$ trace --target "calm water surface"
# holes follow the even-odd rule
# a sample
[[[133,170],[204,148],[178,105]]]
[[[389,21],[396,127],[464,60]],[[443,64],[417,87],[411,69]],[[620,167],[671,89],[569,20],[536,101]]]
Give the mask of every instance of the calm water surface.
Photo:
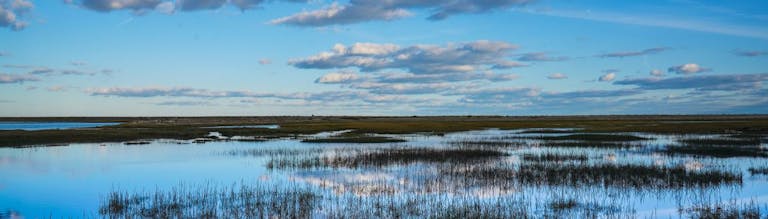
[[[426,182],[441,179],[438,172],[443,164],[419,163],[363,168],[269,169],[266,164],[271,160],[292,156],[307,157],[313,154],[333,154],[343,150],[403,147],[444,148],[452,141],[515,135],[516,131],[485,130],[435,136],[403,135],[410,142],[391,144],[307,144],[294,139],[287,139],[262,142],[213,142],[202,144],[159,140],[147,145],[99,144],[74,144],[63,147],[0,148],[0,215],[18,215],[28,218],[49,217],[99,217],[98,210],[101,201],[112,191],[141,192],[165,191],[181,185],[222,185],[262,183],[300,183],[332,195],[366,197],[373,195],[370,188],[386,184],[396,195],[415,196],[424,194]],[[495,184],[469,185],[447,182],[431,192],[439,194],[457,194],[482,200],[489,197],[508,196],[523,197],[534,215],[546,213],[544,209],[553,199],[567,196],[580,202],[614,207],[634,217],[679,217],[678,208],[706,200],[712,202],[727,201],[768,203],[768,178],[764,175],[750,175],[748,168],[768,164],[763,158],[714,158],[667,155],[651,152],[649,148],[662,147],[679,137],[644,135],[654,137],[645,147],[629,149],[611,149],[552,147],[538,147],[533,140],[529,146],[503,149],[511,155],[477,165],[520,165],[522,154],[541,153],[580,154],[588,155],[590,163],[640,164],[655,165],[686,165],[697,171],[702,168],[729,171],[743,175],[743,184],[673,190],[607,188],[599,185],[569,186],[543,186],[517,185],[512,188],[503,188]],[[250,152],[281,151],[299,151],[292,155],[268,155]]]
[[[0,130],[25,130],[29,131],[40,130],[63,129],[89,128],[106,126],[117,125],[121,123],[94,123],[72,122],[0,122]]]

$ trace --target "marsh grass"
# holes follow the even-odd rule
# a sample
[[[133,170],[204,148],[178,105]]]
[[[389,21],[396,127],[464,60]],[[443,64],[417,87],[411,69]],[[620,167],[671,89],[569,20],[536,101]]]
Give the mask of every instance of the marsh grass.
[[[574,161],[583,162],[588,160],[588,155],[566,154],[562,154],[554,153],[548,152],[550,153],[532,154],[524,154],[521,156],[523,161],[532,162],[557,162]]]
[[[446,142],[447,145],[462,148],[502,148],[519,147],[528,146],[529,144],[524,142],[516,141],[493,140],[491,139],[463,139],[461,140],[455,140]]]
[[[730,158],[735,157],[768,157],[768,151],[761,147],[757,146],[721,146],[677,145],[671,145],[666,147],[663,151],[669,154],[680,154],[704,157]]]
[[[730,203],[701,204],[688,208],[680,209],[691,218],[732,218],[755,219],[759,219],[768,217],[768,214],[761,211],[760,206],[753,202],[739,204],[739,203],[732,202]]]
[[[768,167],[752,167],[748,169],[751,175],[768,175]]]
[[[145,193],[134,193],[115,191],[108,194],[100,203],[99,214],[104,217],[115,218],[309,218],[320,196],[305,187],[298,185],[289,186],[282,188],[258,184],[242,184],[228,187],[220,187],[211,185],[193,186],[189,187],[181,185],[166,191],[160,191]]]
[[[722,137],[718,138],[696,138],[682,139],[678,141],[684,145],[691,146],[758,146],[761,144],[761,140],[758,138],[725,138]]]
[[[582,141],[605,142],[623,142],[636,141],[651,140],[653,139],[626,134],[568,134],[570,135],[548,136],[524,136],[519,138],[530,139],[548,141]]]
[[[2,118],[3,121],[64,121],[87,122],[121,122],[121,125],[97,129],[81,130],[8,131],[0,131],[0,147],[13,147],[31,145],[43,145],[55,143],[85,143],[118,142],[145,139],[175,139],[182,140],[203,137],[210,131],[218,131],[227,136],[255,136],[267,138],[286,137],[294,137],[298,135],[341,130],[352,130],[356,133],[403,134],[422,133],[434,133],[434,134],[495,128],[510,130],[535,127],[552,129],[561,128],[578,128],[580,132],[620,133],[626,132],[669,133],[722,133],[763,134],[768,132],[768,117],[759,115],[727,116],[568,116],[534,117],[472,116],[430,117],[195,117],[109,118]],[[279,129],[248,128],[214,129],[200,129],[205,127],[249,125],[270,124],[279,125]]]
[[[349,168],[372,167],[381,167],[393,165],[406,165],[419,162],[428,163],[441,163],[452,162],[459,163],[507,156],[507,153],[496,150],[485,149],[425,148],[387,148],[377,150],[363,151],[356,153],[348,154],[317,155],[306,157],[297,156],[279,157],[274,157],[267,162],[267,168],[274,169],[290,169],[297,168],[301,169],[322,168]]]
[[[490,183],[510,181],[523,185],[538,186],[569,186],[573,187],[586,186],[595,186],[634,189],[668,189],[701,188],[729,185],[742,185],[742,175],[725,171],[715,170],[707,170],[689,171],[683,166],[674,166],[670,167],[660,166],[650,166],[635,164],[618,164],[602,163],[596,164],[574,163],[557,163],[523,162],[517,168],[511,167],[494,166],[482,168],[474,168],[458,170],[445,169],[443,173],[461,177],[467,177],[475,180],[486,181]]]

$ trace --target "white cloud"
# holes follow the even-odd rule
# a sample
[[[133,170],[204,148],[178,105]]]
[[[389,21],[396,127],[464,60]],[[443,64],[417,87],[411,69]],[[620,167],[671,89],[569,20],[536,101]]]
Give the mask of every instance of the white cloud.
[[[349,72],[332,72],[334,73],[330,73],[326,74],[315,80],[315,83],[332,84],[349,83],[355,81],[356,81],[361,78],[355,73]]]
[[[533,1],[530,0],[495,0],[491,1],[457,0],[448,1],[436,0],[389,0],[385,1],[377,0],[354,0],[345,5],[340,5],[334,3],[327,7],[311,11],[307,11],[285,17],[272,20],[270,24],[283,24],[297,26],[322,26],[348,24],[379,20],[387,21],[407,17],[413,15],[408,9],[426,9],[433,12],[428,19],[433,20],[441,20],[453,15],[462,14],[466,14],[483,13],[497,10],[501,10],[516,6],[522,6]]]
[[[705,72],[709,71],[712,69],[705,68],[695,63],[687,63],[689,64],[685,64],[677,66],[673,66],[668,68],[668,72],[674,72],[678,74],[691,74]]]
[[[25,15],[34,8],[34,4],[30,1],[26,0],[0,0],[0,27],[6,27],[11,29],[17,31],[24,29],[28,24],[28,23],[22,19],[27,16]]]
[[[650,71],[650,75],[657,77],[661,77],[665,76],[665,72],[661,70],[657,69],[655,69]]]
[[[480,40],[471,42],[447,44],[443,46],[435,45],[417,45],[406,47],[390,44],[356,43],[351,46],[336,44],[330,51],[322,52],[316,55],[305,58],[290,60],[289,64],[299,68],[316,69],[327,69],[355,67],[364,72],[372,72],[387,69],[405,69],[414,74],[439,74],[476,71],[491,68],[495,66],[509,64],[509,60],[503,59],[518,46],[504,42]]]
[[[612,72],[605,74],[601,76],[600,76],[598,80],[602,82],[609,82],[614,80],[616,76],[616,74]]]
[[[39,78],[36,77],[32,75],[26,74],[10,74],[0,73],[0,84],[15,83],[21,83],[29,81],[39,81]]]
[[[567,79],[568,77],[567,75],[560,73],[555,73],[548,75],[547,78],[550,79],[556,80],[559,79]]]

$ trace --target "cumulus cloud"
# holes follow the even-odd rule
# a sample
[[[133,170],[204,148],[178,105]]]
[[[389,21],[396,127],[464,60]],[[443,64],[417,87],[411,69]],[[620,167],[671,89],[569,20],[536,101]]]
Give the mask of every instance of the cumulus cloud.
[[[556,80],[561,79],[567,79],[568,77],[567,75],[560,73],[555,73],[548,75],[547,78],[550,79]]]
[[[598,78],[598,81],[603,82],[609,82],[614,80],[616,76],[617,75],[613,72],[610,72],[603,75]]]
[[[563,61],[568,60],[568,57],[563,56],[553,57],[550,56],[546,53],[541,52],[537,52],[535,53],[530,53],[522,54],[518,60],[521,61],[539,62],[540,61]]]
[[[36,77],[32,75],[26,74],[12,74],[0,73],[0,84],[21,83],[29,81],[39,81],[39,78]]]
[[[324,8],[316,10],[303,12],[285,17],[272,20],[270,23],[297,26],[311,27],[357,23],[378,20],[388,21],[413,15],[409,9],[425,9],[434,12],[427,18],[431,20],[441,20],[454,15],[463,14],[468,14],[483,13],[497,10],[501,10],[517,6],[522,6],[533,1],[531,0],[494,0],[486,1],[464,0],[451,0],[447,1],[439,0],[389,0],[385,1],[377,0],[352,0],[348,4],[342,5],[334,3]]]
[[[665,76],[665,72],[661,70],[657,69],[653,69],[655,70],[651,70],[649,74],[652,76],[658,77],[662,77]]]
[[[705,72],[712,70],[708,68],[705,68],[695,63],[687,63],[689,64],[685,64],[677,66],[673,66],[668,68],[668,72],[673,72],[679,74],[691,74]]]
[[[330,73],[326,74],[315,80],[315,83],[330,84],[337,84],[350,83],[359,80],[360,78],[356,73],[350,72],[332,72],[334,73]]]
[[[24,19],[28,13],[34,8],[34,4],[28,0],[0,0],[0,27],[6,28],[10,28],[11,30],[18,31],[24,29],[28,24]]]
[[[632,85],[636,86],[640,89],[649,90],[676,89],[716,90],[717,91],[729,91],[750,89],[754,89],[762,87],[762,82],[768,81],[768,73],[763,73],[761,74],[744,74],[722,75],[710,75],[683,77],[667,78],[660,78],[656,77],[635,79],[628,79],[614,82],[614,84],[621,85]]]
[[[621,58],[634,56],[638,56],[656,54],[668,50],[668,48],[664,47],[659,47],[655,48],[651,48],[638,51],[631,51],[613,52],[596,55],[599,57],[608,58]]]
[[[356,43],[350,46],[338,44],[331,50],[306,58],[291,60],[289,64],[299,68],[312,69],[328,69],[353,67],[358,68],[363,72],[371,72],[386,69],[404,69],[415,74],[433,74],[467,72],[476,71],[508,62],[504,58],[518,46],[504,42],[480,40],[472,42],[448,44],[443,46],[435,45],[419,45],[404,47],[392,44]]]

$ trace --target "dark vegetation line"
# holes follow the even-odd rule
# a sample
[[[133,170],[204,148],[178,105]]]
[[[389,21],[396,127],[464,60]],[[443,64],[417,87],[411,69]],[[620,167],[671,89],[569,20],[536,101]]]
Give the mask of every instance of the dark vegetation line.
[[[0,131],[0,147],[6,147],[71,143],[90,143],[131,141],[145,139],[191,139],[205,136],[211,131],[217,131],[226,136],[255,136],[263,138],[292,137],[304,134],[312,134],[327,131],[352,130],[353,134],[400,134],[423,133],[436,134],[492,128],[507,129],[517,129],[540,128],[546,129],[565,128],[573,128],[582,133],[616,133],[621,132],[674,133],[711,133],[747,135],[755,133],[759,134],[768,132],[768,115],[681,116],[649,116],[539,116],[517,117],[491,116],[446,116],[424,117],[169,117],[99,118],[0,118],[0,121],[62,121],[85,122],[121,122],[121,125],[92,129],[24,131]],[[258,125],[260,124],[275,124],[281,127],[277,129],[251,128],[237,128],[212,130],[201,127],[244,125]]]

